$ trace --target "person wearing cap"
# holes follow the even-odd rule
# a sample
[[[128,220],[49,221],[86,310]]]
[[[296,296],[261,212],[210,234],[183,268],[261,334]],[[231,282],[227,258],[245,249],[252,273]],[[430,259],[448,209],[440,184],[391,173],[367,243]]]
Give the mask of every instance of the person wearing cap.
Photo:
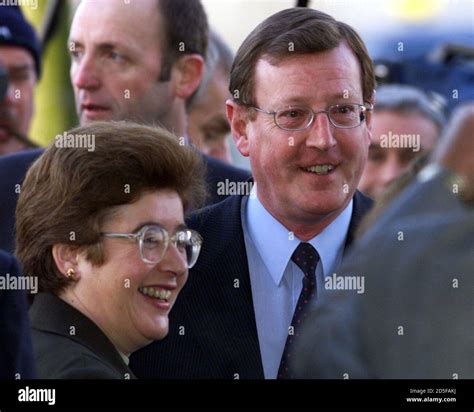
[[[189,111],[188,133],[191,140],[203,153],[227,163],[232,164],[232,157],[228,137],[230,130],[230,126],[226,116],[225,102],[230,96],[228,89],[231,69],[234,57],[232,50],[215,31],[211,31],[209,37],[209,44],[206,59],[206,68],[203,79]]]
[[[33,28],[27,21],[18,6],[1,6],[0,11],[0,66],[3,66],[8,78],[8,87],[5,95],[0,101],[0,156],[36,146],[28,140],[27,136],[34,111],[34,89],[40,76],[41,54],[40,42]]]

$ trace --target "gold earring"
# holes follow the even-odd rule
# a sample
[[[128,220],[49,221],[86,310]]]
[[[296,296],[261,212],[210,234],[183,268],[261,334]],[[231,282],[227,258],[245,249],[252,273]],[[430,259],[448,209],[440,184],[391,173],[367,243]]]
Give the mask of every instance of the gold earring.
[[[67,271],[66,276],[69,280],[73,279],[75,275],[75,270],[73,268],[69,268]]]

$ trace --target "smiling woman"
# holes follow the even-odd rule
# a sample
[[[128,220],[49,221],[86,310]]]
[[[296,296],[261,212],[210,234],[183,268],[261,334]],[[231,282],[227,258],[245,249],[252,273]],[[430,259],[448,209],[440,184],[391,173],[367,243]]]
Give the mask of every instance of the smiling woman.
[[[200,156],[192,148],[180,146],[176,138],[164,130],[125,122],[101,122],[69,131],[68,135],[95,135],[95,146],[92,152],[82,147],[66,148],[51,145],[30,169],[23,184],[17,207],[17,254],[27,275],[38,277],[40,293],[36,296],[30,312],[38,378],[81,378],[126,379],[135,377],[127,365],[131,353],[153,341],[164,338],[168,332],[168,315],[181,289],[187,280],[188,272],[198,257],[202,240],[198,234],[184,225],[184,211],[199,205],[205,196],[204,170]]]

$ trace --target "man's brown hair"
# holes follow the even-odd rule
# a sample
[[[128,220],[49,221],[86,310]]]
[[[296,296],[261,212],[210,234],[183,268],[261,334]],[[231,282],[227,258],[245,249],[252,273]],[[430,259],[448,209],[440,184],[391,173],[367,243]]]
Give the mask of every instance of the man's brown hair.
[[[254,101],[254,83],[255,67],[259,59],[263,58],[275,65],[287,58],[296,55],[318,53],[336,48],[341,42],[345,41],[356,56],[361,66],[363,98],[365,102],[371,102],[375,85],[375,79],[372,61],[362,40],[353,28],[346,24],[338,21],[329,15],[313,9],[297,7],[283,10],[269,17],[256,27],[244,41],[237,52],[232,68],[229,90],[237,103],[249,105],[257,105]]]
[[[200,0],[158,0],[158,7],[162,18],[164,39],[161,39],[162,55],[162,61],[159,81],[170,81],[171,71],[173,66],[183,54],[200,54],[205,60],[208,44],[209,30],[207,16]],[[197,92],[198,88],[186,101],[186,107],[189,108]]]
[[[61,148],[57,139],[36,161],[29,170],[23,183],[16,210],[16,253],[23,266],[24,274],[39,277],[39,290],[58,294],[67,284],[67,280],[57,269],[52,254],[53,244],[67,244],[84,250],[90,262],[100,266],[105,260],[100,240],[101,228],[106,218],[113,217],[114,207],[135,202],[146,192],[157,190],[175,190],[180,197],[186,210],[201,205],[205,195],[204,167],[201,157],[193,148],[180,145],[175,136],[163,129],[126,122],[99,122],[76,128],[67,133],[68,138],[87,137],[94,143],[92,152],[85,147]]]

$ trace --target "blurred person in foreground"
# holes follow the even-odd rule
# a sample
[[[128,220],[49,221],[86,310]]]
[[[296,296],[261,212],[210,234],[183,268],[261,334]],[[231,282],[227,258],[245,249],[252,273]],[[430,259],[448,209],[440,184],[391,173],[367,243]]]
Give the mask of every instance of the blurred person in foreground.
[[[230,132],[230,126],[226,116],[225,103],[230,96],[228,89],[233,58],[233,54],[230,48],[215,31],[210,32],[204,77],[190,108],[188,130],[191,141],[205,154],[227,163],[232,163],[231,154],[228,139]]]
[[[409,168],[412,162],[416,159],[431,151],[436,144],[445,126],[446,118],[440,102],[430,97],[421,90],[410,85],[383,85],[377,89],[374,109],[372,134],[367,163],[359,185],[359,190],[376,200],[387,188],[390,184]]]
[[[17,206],[17,253],[26,275],[39,277],[39,294],[35,296],[30,312],[38,378],[126,379],[135,377],[126,364],[131,353],[153,341],[162,339],[168,334],[168,315],[200,251],[201,237],[184,225],[183,214],[191,206],[196,206],[202,199],[205,188],[202,160],[191,148],[180,146],[175,137],[165,130],[122,122],[100,122],[70,130],[70,136],[94,136],[94,151],[81,148],[60,148],[53,144],[41,156],[28,171]]]
[[[474,379],[474,331],[472,323],[474,316],[474,141],[471,134],[474,129],[474,103],[457,109],[429,163],[406,189],[388,205],[371,227],[356,242],[348,258],[338,274],[345,277],[364,276],[366,293],[358,294],[348,290],[335,291],[324,303],[316,305],[306,322],[293,367],[298,378],[317,378],[464,379]],[[314,342],[318,342],[318,350],[314,350]]]
[[[39,40],[33,28],[24,17],[20,6],[2,5],[0,9],[0,64],[5,70],[5,82],[8,77],[8,84],[5,95],[0,100],[0,156],[35,147],[37,146],[27,138],[34,110],[34,90],[40,75],[41,51]],[[0,72],[4,71],[0,67]]]
[[[173,316],[174,326],[166,340],[154,343],[132,357],[132,367],[139,377],[159,378],[284,379],[292,377],[286,365],[299,335],[299,323],[304,318],[309,301],[322,299],[324,279],[338,268],[363,215],[370,209],[373,202],[356,189],[365,164],[370,140],[371,111],[375,82],[372,63],[364,44],[354,29],[326,14],[310,8],[291,8],[276,13],[266,19],[249,34],[238,50],[232,69],[229,90],[234,99],[227,101],[227,113],[234,141],[242,155],[250,158],[255,184],[217,204],[197,212],[187,222],[206,239],[200,260],[192,271],[196,280],[190,280]]]

